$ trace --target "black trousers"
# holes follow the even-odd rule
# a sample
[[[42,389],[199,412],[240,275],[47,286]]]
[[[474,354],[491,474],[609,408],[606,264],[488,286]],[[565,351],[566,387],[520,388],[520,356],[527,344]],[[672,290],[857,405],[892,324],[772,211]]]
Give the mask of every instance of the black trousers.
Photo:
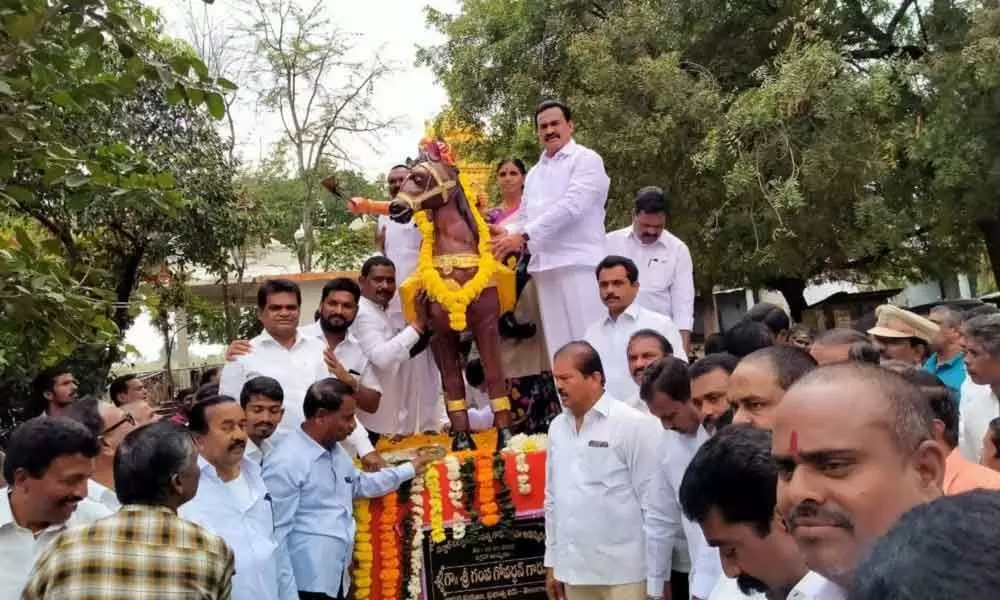
[[[690,598],[689,587],[688,573],[672,571],[670,580],[671,590],[671,597],[676,600]]]

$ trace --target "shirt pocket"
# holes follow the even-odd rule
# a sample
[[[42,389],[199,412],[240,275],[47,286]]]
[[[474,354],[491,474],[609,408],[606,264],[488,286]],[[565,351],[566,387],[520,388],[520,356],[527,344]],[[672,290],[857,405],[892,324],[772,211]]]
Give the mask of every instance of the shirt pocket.
[[[666,289],[670,284],[673,277],[674,262],[670,256],[662,255],[649,258],[640,283],[652,290],[660,291]]]

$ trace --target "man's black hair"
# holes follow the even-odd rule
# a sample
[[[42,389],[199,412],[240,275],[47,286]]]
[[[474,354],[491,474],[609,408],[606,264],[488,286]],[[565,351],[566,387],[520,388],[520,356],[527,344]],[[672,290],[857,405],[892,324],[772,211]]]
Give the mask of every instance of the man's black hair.
[[[248,380],[242,388],[239,400],[241,407],[245,409],[248,403],[252,400],[254,396],[262,396],[282,405],[284,396],[283,389],[280,384],[276,379],[265,376],[258,376]]]
[[[477,387],[483,384],[485,380],[485,372],[481,361],[479,358],[468,361],[465,370],[465,375],[467,383],[472,387]]]
[[[745,320],[736,324],[724,334],[724,343],[725,351],[741,359],[757,350],[775,345],[775,336],[769,327],[762,323]]]
[[[348,292],[353,296],[355,304],[359,302],[361,294],[360,286],[355,280],[345,277],[338,277],[327,282],[322,289],[320,303],[322,304],[331,293],[336,292]]]
[[[114,478],[117,498],[122,505],[137,504],[151,506],[166,506],[172,493],[172,478],[184,472],[197,452],[193,439],[187,428],[167,420],[162,420],[138,428],[127,434],[116,452],[114,460]]]
[[[703,358],[697,360],[689,366],[689,376],[692,381],[697,378],[720,369],[724,371],[728,374],[732,374],[740,360],[731,354],[724,352],[705,355]]]
[[[655,393],[659,392],[668,395],[674,402],[685,403],[690,401],[691,397],[690,378],[688,372],[688,365],[682,360],[672,356],[668,356],[653,363],[645,369],[640,386],[640,398],[647,403],[651,402]]]
[[[98,439],[104,432],[104,422],[99,410],[99,400],[95,397],[89,395],[79,399],[63,411],[60,416],[71,419],[83,425]]]
[[[850,595],[851,600],[977,600],[988,597],[1000,589],[1000,563],[996,547],[996,527],[1000,519],[1000,492],[977,490],[953,496],[942,496],[928,503],[918,505],[900,517],[887,533],[878,540],[856,570]]]
[[[213,396],[219,395],[220,385],[217,383],[209,383],[200,386],[196,391],[194,397],[194,401],[197,402]]]
[[[209,429],[208,418],[207,413],[210,408],[226,403],[234,403],[238,401],[232,397],[221,395],[216,395],[197,401],[188,411],[188,429],[196,434],[203,435],[207,433]]]
[[[212,382],[213,379],[220,369],[219,367],[211,367],[204,370],[201,374],[198,387],[202,386],[207,385]]]
[[[571,354],[575,360],[575,367],[583,376],[589,376],[599,372],[602,383],[606,383],[606,376],[599,354],[591,344],[585,341],[571,341],[560,348],[554,355],[553,360],[564,354]]]
[[[703,523],[713,508],[726,524],[745,524],[751,526],[761,538],[769,535],[775,512],[778,477],[777,465],[771,455],[771,436],[769,432],[745,425],[731,425],[720,430],[699,448],[685,471],[679,492],[680,503],[685,516],[694,522]]]
[[[65,374],[73,374],[68,364],[61,363],[45,369],[38,374],[32,381],[32,386],[33,398],[40,408],[44,410],[47,405],[47,400],[44,396],[45,393],[53,391],[56,378]]]
[[[391,172],[392,171],[398,169],[404,169],[408,171],[411,169],[408,165],[400,163],[393,166],[389,169],[390,174]]]
[[[777,345],[760,349],[743,358],[740,363],[762,362],[767,364],[770,371],[774,373],[777,384],[782,390],[786,390],[794,383],[818,366],[816,360],[806,351],[798,347]]]
[[[630,346],[635,339],[652,339],[657,342],[664,356],[669,356],[673,354],[674,350],[670,341],[658,331],[651,329],[640,329],[630,336],[628,345]]]
[[[138,378],[135,374],[127,374],[114,379],[109,387],[109,395],[112,402],[117,406],[121,406],[118,397],[121,394],[128,392],[128,383]]]
[[[264,282],[259,288],[257,294],[257,302],[258,308],[262,309],[267,305],[268,297],[273,294],[282,293],[290,293],[296,295],[296,302],[297,306],[301,306],[302,301],[301,290],[296,282],[286,279],[276,278],[278,279],[270,279]]]
[[[704,351],[706,355],[717,354],[726,352],[725,343],[725,334],[716,332],[709,335],[705,338],[704,347]]]
[[[395,269],[394,263],[386,257],[381,255],[376,255],[369,258],[364,262],[360,271],[360,276],[363,278],[367,278],[370,274],[371,270],[377,267],[390,267]]]
[[[993,458],[1000,458],[1000,416],[991,420],[988,426],[988,433],[993,441],[996,451]]]
[[[638,191],[635,199],[634,214],[657,214],[662,213],[669,216],[670,208],[669,200],[661,187],[653,186],[647,186]]]
[[[618,267],[622,267],[625,269],[629,282],[633,284],[638,280],[638,269],[633,260],[626,257],[617,255],[609,255],[602,259],[595,269],[595,276],[599,277],[601,271]]]
[[[537,120],[539,115],[543,112],[552,108],[559,108],[565,120],[568,122],[572,121],[572,114],[570,109],[564,102],[549,99],[542,102],[536,108],[534,116],[535,127],[537,128]]]
[[[814,340],[813,344],[819,346],[833,346],[848,345],[870,341],[867,335],[855,329],[845,328],[834,328],[819,333]]]
[[[303,411],[306,419],[310,419],[318,413],[320,409],[325,409],[331,412],[339,411],[346,396],[353,396],[354,390],[343,382],[331,377],[313,383],[307,390],[303,404]]]
[[[908,368],[898,371],[904,378],[920,388],[935,418],[943,424],[943,438],[951,450],[958,446],[959,427],[959,419],[958,404],[954,396],[946,385],[936,375],[914,366],[909,366]]]
[[[771,331],[776,336],[783,332],[787,332],[791,326],[791,322],[788,314],[781,307],[764,301],[753,306],[748,312],[745,318],[751,321],[765,324]]]
[[[41,478],[56,459],[63,456],[81,455],[88,458],[95,458],[99,450],[97,437],[84,425],[74,420],[63,417],[51,417],[43,415],[21,424],[12,434],[7,445],[3,469],[3,477],[10,487],[14,485],[16,471],[23,469],[33,478]]]

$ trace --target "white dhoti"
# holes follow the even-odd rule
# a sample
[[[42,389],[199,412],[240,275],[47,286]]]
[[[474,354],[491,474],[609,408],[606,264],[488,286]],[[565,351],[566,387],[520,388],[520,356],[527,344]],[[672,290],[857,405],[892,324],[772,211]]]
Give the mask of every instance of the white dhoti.
[[[556,351],[569,342],[583,339],[587,327],[606,314],[606,309],[600,299],[594,267],[586,266],[568,266],[542,271],[531,274],[537,289],[539,305],[548,355],[551,359]]]

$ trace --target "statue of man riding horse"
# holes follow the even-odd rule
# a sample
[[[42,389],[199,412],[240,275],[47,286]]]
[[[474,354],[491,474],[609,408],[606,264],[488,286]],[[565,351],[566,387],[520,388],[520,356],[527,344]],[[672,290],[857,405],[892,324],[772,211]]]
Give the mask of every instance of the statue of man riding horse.
[[[439,140],[425,139],[420,142],[419,154],[395,199],[385,203],[355,197],[349,201],[351,212],[388,214],[394,221],[405,223],[414,220],[423,234],[417,270],[399,287],[405,318],[413,320],[418,291],[425,290],[430,306],[432,334],[430,346],[441,375],[453,440],[453,450],[475,449],[475,445],[470,435],[465,388],[460,352],[460,335],[467,330],[472,334],[480,355],[498,435],[498,449],[502,449],[510,438],[511,408],[501,361],[498,321],[501,314],[513,309],[516,294],[515,272],[494,259],[491,251],[489,228],[477,209],[469,202],[450,148]]]

